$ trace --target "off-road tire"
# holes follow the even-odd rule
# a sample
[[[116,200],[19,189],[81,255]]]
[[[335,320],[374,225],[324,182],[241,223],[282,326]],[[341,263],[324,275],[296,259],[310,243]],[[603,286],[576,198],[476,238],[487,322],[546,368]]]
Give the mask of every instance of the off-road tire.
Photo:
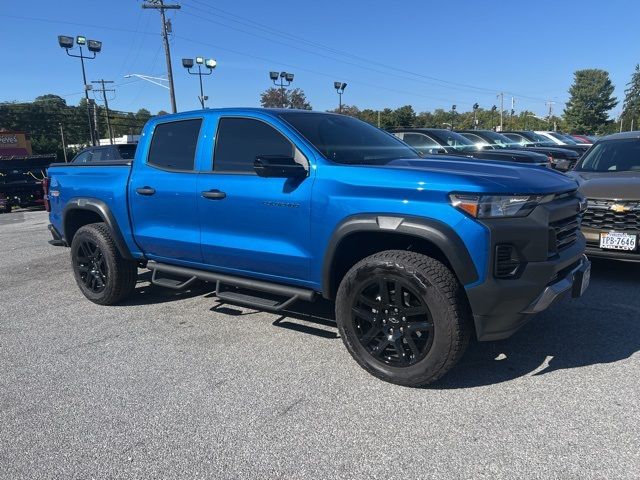
[[[78,286],[87,299],[97,304],[104,305],[112,305],[121,302],[133,292],[137,281],[138,271],[136,262],[123,258],[116,246],[111,230],[105,223],[93,223],[81,227],[74,236],[71,245],[71,261],[75,279]],[[88,287],[83,275],[87,275],[81,271],[84,267],[79,260],[82,256],[79,250],[84,241],[94,245],[99,249],[104,260],[103,265],[106,271],[104,283],[104,288],[97,292]]]
[[[418,387],[425,386],[440,378],[452,368],[461,357],[467,347],[473,330],[471,312],[463,289],[450,269],[439,261],[419,253],[399,250],[390,250],[377,253],[362,260],[352,267],[342,280],[337,293],[336,304],[336,316],[339,332],[347,349],[353,357],[362,367],[373,375],[385,381],[405,386]],[[370,283],[372,278],[389,278],[389,276],[396,278],[401,277],[407,284],[424,302],[428,308],[431,320],[433,337],[431,345],[425,357],[413,364],[399,367],[390,365],[377,358],[364,347],[359,339],[357,329],[354,325],[352,308],[366,282]],[[386,339],[383,335],[381,342]]]

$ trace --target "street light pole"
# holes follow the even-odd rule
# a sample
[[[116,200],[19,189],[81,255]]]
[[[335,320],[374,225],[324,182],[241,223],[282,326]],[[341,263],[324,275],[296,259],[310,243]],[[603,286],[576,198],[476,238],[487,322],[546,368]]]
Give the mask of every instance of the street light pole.
[[[97,53],[101,52],[102,42],[94,40],[88,40],[83,36],[78,36],[74,39],[74,37],[58,35],[58,41],[61,48],[64,48],[68,56],[76,58],[80,58],[82,70],[85,99],[87,104],[87,115],[91,144],[95,147],[97,137],[91,118],[91,111],[88,93],[88,90],[92,87],[87,82],[84,61],[84,59],[95,59]],[[74,40],[79,48],[79,55],[70,53],[69,51],[74,45]],[[84,56],[82,46],[86,44],[90,52],[92,52],[93,56]]]
[[[339,113],[342,113],[342,96],[347,85],[346,83],[342,82],[334,82],[334,87],[339,96]]]
[[[474,103],[473,106],[473,116],[474,114],[473,121],[473,125],[474,123],[473,129],[475,130],[478,128],[477,111],[479,107],[479,105],[478,103]]]
[[[199,99],[202,109],[206,108],[205,107],[205,100],[209,99],[204,94],[203,90],[202,75],[211,75],[217,64],[216,60],[212,59],[204,59],[204,57],[196,57],[195,62],[198,66],[198,72],[192,72],[191,69],[194,65],[194,60],[190,58],[183,58],[182,63],[183,67],[187,69],[188,73],[194,75],[198,75],[199,79],[200,93]],[[202,73],[201,66],[203,64],[208,68],[208,73]]]
[[[162,32],[167,68],[167,74],[169,85],[169,89],[172,113],[177,113],[174,84],[171,61],[170,47],[169,45],[168,36],[167,21],[165,17],[165,10],[170,9],[180,9],[182,6],[175,4],[169,5],[165,5],[163,0],[149,0],[149,3],[142,3],[142,9],[155,9],[159,10],[162,24]]]
[[[270,71],[270,78],[276,86],[280,86],[281,96],[281,107],[285,109],[286,103],[285,87],[291,84],[294,78],[294,74],[283,71],[279,73],[275,71]],[[287,82],[285,86],[285,82]]]

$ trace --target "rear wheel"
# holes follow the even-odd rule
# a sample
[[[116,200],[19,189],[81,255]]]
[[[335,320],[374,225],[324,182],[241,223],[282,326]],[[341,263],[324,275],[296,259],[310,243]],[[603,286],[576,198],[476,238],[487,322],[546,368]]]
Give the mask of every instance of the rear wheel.
[[[361,366],[374,375],[388,382],[415,387],[426,385],[438,379],[454,366],[468,345],[471,332],[471,325],[469,309],[461,287],[452,272],[439,261],[421,254],[405,251],[384,251],[366,258],[354,266],[346,275],[340,285],[336,301],[336,316],[341,337],[350,353]]]
[[[137,263],[123,258],[115,245],[111,231],[105,223],[95,223],[81,227],[74,235],[71,246],[71,257],[75,280],[83,294],[92,302],[103,305],[110,305],[118,303],[131,294],[135,287],[137,279]]]

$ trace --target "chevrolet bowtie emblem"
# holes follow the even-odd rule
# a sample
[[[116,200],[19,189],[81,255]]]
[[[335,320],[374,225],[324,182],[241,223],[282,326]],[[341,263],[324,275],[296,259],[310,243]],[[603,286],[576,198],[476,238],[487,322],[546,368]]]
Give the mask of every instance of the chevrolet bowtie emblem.
[[[615,211],[613,212],[620,213],[625,212],[629,210],[629,209],[630,208],[623,204],[613,204],[610,206],[610,210]]]

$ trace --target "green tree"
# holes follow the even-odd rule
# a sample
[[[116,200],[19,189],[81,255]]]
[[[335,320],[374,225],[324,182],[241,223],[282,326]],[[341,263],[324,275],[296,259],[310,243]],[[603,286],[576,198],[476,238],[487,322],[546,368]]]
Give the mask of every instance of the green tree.
[[[565,118],[570,131],[588,134],[592,134],[601,131],[611,122],[608,117],[608,112],[618,104],[617,99],[613,97],[614,87],[606,71],[598,69],[585,69],[574,72],[574,82],[569,90],[570,98],[564,111]]]
[[[625,97],[623,111],[622,113],[623,121],[629,122],[630,130],[638,127],[640,114],[640,64],[636,64],[634,73],[633,73],[625,91]]]
[[[308,110],[312,109],[311,105],[307,100],[304,91],[298,88],[290,90],[271,87],[260,94],[260,102],[263,108],[288,108]]]

